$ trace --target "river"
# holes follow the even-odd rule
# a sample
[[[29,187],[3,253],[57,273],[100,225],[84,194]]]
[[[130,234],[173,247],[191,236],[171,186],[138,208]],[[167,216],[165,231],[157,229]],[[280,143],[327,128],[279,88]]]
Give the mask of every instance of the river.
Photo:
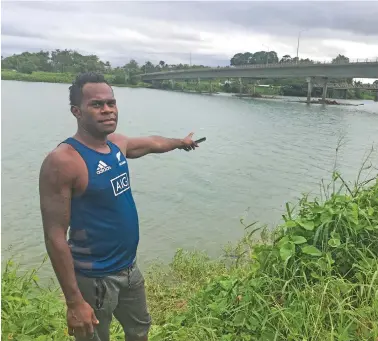
[[[378,104],[371,101],[356,101],[364,106],[322,106],[261,99],[239,99],[226,95],[214,96],[178,93],[144,89],[114,88],[119,108],[118,132],[133,136],[156,134],[171,137],[183,137],[193,130],[197,139],[206,135],[207,139],[195,152],[174,151],[163,155],[151,155],[135,160],[130,160],[131,182],[140,217],[141,238],[138,256],[142,266],[157,260],[169,262],[177,248],[204,250],[214,257],[228,241],[235,241],[244,234],[240,219],[248,209],[247,222],[258,221],[272,227],[279,222],[287,201],[295,202],[302,192],[319,193],[319,183],[322,178],[329,180],[335,160],[335,147],[340,136],[344,136],[344,145],[340,151],[338,166],[346,179],[354,180],[364,155],[378,139]],[[69,111],[68,84],[27,83],[12,81],[2,81],[2,255],[3,261],[12,255],[28,267],[37,266],[41,261],[45,252],[39,207],[38,178],[41,163],[46,154],[61,141],[75,132],[77,123]],[[51,274],[51,269],[47,264],[41,275]]]

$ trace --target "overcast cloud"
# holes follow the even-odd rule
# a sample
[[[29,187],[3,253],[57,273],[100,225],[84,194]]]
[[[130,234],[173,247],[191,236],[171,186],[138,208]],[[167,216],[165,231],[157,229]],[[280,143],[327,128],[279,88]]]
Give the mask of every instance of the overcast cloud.
[[[95,53],[104,61],[109,61],[114,65],[123,65],[133,58],[142,63],[148,60],[156,63],[162,60],[170,64],[179,63],[189,63],[191,54],[193,64],[220,65],[228,65],[231,57],[238,52],[268,50],[275,50],[281,58],[285,54],[296,55],[298,31],[306,29],[301,35],[299,54],[300,58],[310,58],[316,60],[328,60],[342,53],[351,59],[378,58],[378,2],[340,2],[199,2],[140,2],[84,1],[80,2],[58,1],[29,2],[2,1],[2,55],[6,56],[25,51],[32,51],[60,49],[74,49],[82,53]]]

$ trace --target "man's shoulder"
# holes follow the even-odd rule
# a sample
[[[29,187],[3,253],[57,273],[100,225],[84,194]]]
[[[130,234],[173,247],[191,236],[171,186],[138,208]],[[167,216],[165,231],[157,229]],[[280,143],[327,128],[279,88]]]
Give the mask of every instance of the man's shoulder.
[[[113,134],[108,135],[108,140],[115,144],[124,154],[127,148],[127,141],[128,139],[126,135],[115,133],[111,133]]]
[[[118,142],[125,143],[123,142],[127,141],[127,136],[126,136],[122,134],[116,133],[111,133],[113,134],[109,134],[108,137],[109,140],[114,143]]]
[[[47,174],[52,173],[59,174],[63,178],[69,179],[70,178],[75,178],[77,174],[77,163],[79,159],[79,155],[72,146],[63,143],[59,145],[48,153],[44,159],[41,166],[41,173]]]

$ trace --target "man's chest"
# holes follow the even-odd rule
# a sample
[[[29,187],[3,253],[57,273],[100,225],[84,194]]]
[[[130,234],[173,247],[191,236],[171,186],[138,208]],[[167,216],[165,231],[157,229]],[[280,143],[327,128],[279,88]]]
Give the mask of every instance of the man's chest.
[[[105,157],[99,157],[95,159],[78,162],[78,176],[73,187],[74,195],[78,196],[88,192],[93,193],[106,194],[110,194],[116,197],[130,189],[129,171],[127,161],[123,154],[120,152],[114,155]]]

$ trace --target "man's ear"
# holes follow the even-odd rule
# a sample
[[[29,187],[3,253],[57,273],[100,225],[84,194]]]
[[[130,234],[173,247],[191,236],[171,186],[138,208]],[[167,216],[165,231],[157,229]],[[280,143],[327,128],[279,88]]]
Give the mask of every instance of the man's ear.
[[[73,106],[72,104],[71,108],[71,112],[77,119],[81,117],[81,113],[80,109],[76,106]]]

